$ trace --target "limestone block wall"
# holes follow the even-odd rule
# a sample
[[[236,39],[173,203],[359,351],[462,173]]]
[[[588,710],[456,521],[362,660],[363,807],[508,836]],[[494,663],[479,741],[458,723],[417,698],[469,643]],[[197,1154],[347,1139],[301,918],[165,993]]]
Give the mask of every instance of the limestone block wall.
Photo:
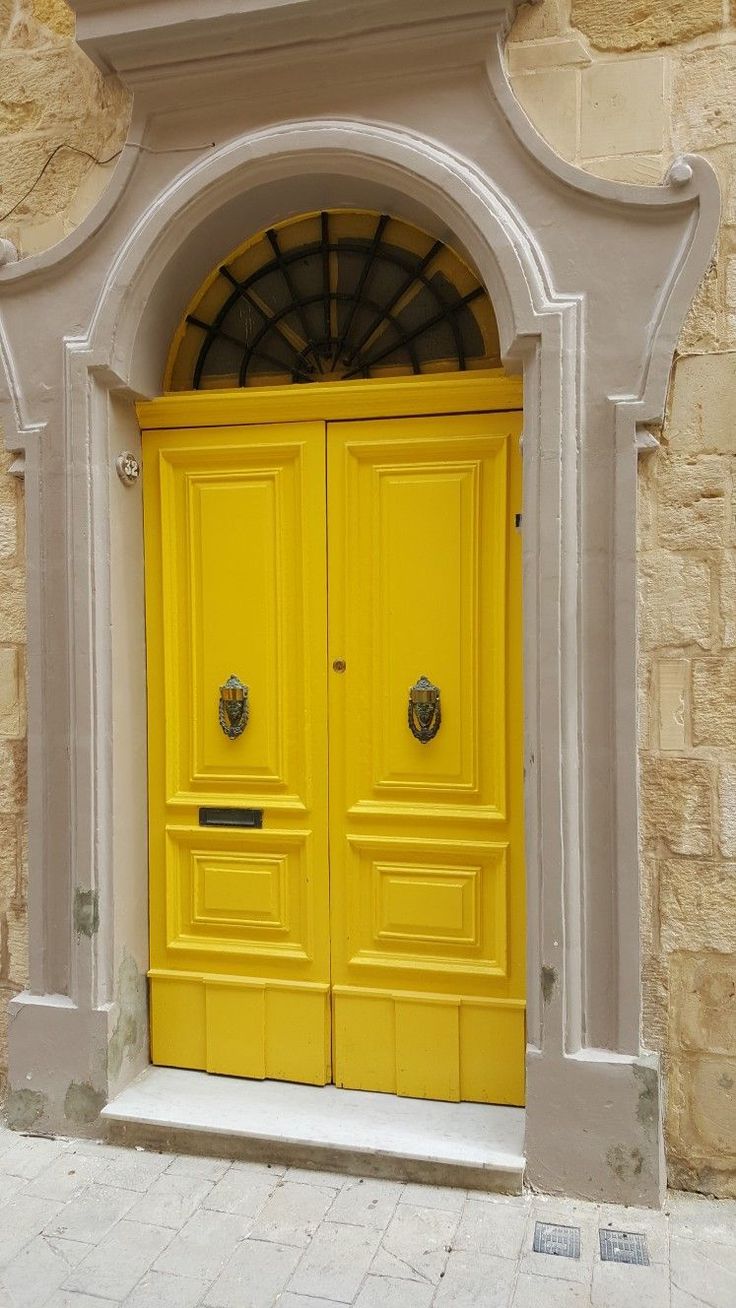
[[[63,0],[0,0],[0,236],[11,238],[22,255],[50,247],[80,223],[105,186],[115,163],[95,163],[113,157],[125,139],[129,112],[128,95],[115,79],[103,79],[74,44],[74,17]],[[8,999],[25,986],[27,963],[25,830],[25,585],[22,481],[8,472],[13,455],[0,454],[0,1096],[3,1090]]]
[[[691,150],[706,154],[719,174],[724,200],[718,251],[679,340],[660,449],[641,458],[639,485],[640,778],[644,1044],[663,1053],[667,1075],[666,1125],[670,1184],[725,1195],[736,1195],[736,500],[733,493],[736,468],[736,7],[723,0],[545,0],[521,6],[507,44],[507,63],[516,95],[539,131],[567,159],[600,176],[642,183],[659,183],[675,153]]]

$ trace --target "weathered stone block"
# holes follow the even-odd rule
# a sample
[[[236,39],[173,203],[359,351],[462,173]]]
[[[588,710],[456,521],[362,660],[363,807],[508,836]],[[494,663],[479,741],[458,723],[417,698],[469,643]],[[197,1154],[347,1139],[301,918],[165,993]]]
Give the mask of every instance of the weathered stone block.
[[[11,558],[16,554],[18,543],[18,523],[17,502],[18,492],[16,479],[7,475],[0,476],[0,559]]]
[[[645,556],[639,563],[639,605],[640,639],[644,648],[698,645],[705,649],[711,645],[711,571],[707,561],[687,557],[662,549]]]
[[[659,869],[660,936],[663,949],[668,952],[683,950],[712,950],[725,953],[736,952],[736,868],[720,862],[695,862],[683,859],[661,861]]]
[[[28,953],[27,920],[25,907],[16,901],[8,906],[5,915],[7,926],[7,948],[8,978],[12,984],[20,988],[26,984],[28,969]]]
[[[736,453],[736,351],[683,356],[676,361],[670,399],[670,411],[665,430],[670,449],[677,452],[720,451]]]
[[[657,953],[643,953],[641,969],[642,1003],[641,1028],[644,1047],[650,1050],[661,1051],[665,1049],[667,1044],[667,1016],[669,1000],[668,975],[666,965]]]
[[[20,738],[25,731],[24,699],[18,650],[12,647],[0,647],[0,737],[11,738]]]
[[[726,152],[719,151],[717,156],[711,156],[721,178],[723,188],[722,203],[722,221],[725,226],[736,226],[736,148],[732,148]]]
[[[722,348],[719,310],[720,298],[720,290],[717,263],[714,261],[701,283],[689,309],[679,337],[678,349],[681,354],[716,352]]]
[[[730,479],[728,461],[712,456],[703,456],[699,458],[677,458],[661,462],[658,513],[658,538],[660,544],[679,549],[708,549],[726,542],[726,495]]]
[[[13,0],[0,0],[0,43],[2,43],[5,37],[12,18],[15,5]]]
[[[661,183],[671,162],[669,153],[662,154],[646,154],[624,155],[605,158],[598,158],[586,162],[586,169],[595,175],[609,180],[622,181],[640,185],[651,185]]]
[[[527,3],[520,5],[509,35],[509,42],[515,42],[555,36],[569,29],[568,12],[568,0],[539,0],[539,3]]]
[[[691,1083],[689,1097],[691,1121],[694,1130],[710,1155],[722,1161],[726,1159],[736,1160],[736,1058],[701,1057],[691,1061],[690,1068]]]
[[[67,231],[73,231],[89,213],[109,184],[117,160],[113,160],[105,165],[95,165],[86,173],[69,204],[64,211],[63,218]],[[26,236],[24,231],[23,238],[23,245],[26,249]],[[109,150],[108,155],[114,154],[114,150]]]
[[[659,940],[658,865],[655,857],[642,857],[640,870],[641,985],[642,989],[642,1035],[645,1048],[659,1050],[665,1047],[667,1031],[667,991],[668,979],[666,960],[662,957]]]
[[[55,214],[67,206],[86,172],[92,166],[88,156],[66,149],[56,154],[41,178],[40,173],[58,143],[52,136],[14,139],[11,134],[0,147],[0,174],[2,181],[0,192],[5,209],[13,206],[19,219],[45,217]]]
[[[725,260],[725,299],[727,336],[723,343],[732,346],[736,344],[736,256],[731,256]]]
[[[591,57],[580,39],[572,35],[561,39],[531,44],[513,44],[508,47],[507,56],[509,69],[511,74],[550,68],[556,68],[568,65],[588,65],[591,61]]]
[[[736,747],[736,657],[714,657],[710,659],[697,658],[693,661],[692,676],[692,737],[694,746]]]
[[[95,67],[71,42],[51,43],[40,48],[18,49],[3,57],[3,86],[0,110],[0,165],[2,208],[19,205],[14,217],[49,217],[69,206],[81,181],[93,165],[89,156],[109,155],[124,138],[129,116],[129,96],[116,78],[103,78]],[[53,150],[62,143],[66,147],[49,160]],[[39,174],[44,165],[48,165],[41,179]],[[30,186],[33,191],[23,199]]]
[[[0,813],[0,912],[12,899],[17,897],[17,892],[19,876],[19,854],[17,820],[13,815]]]
[[[736,859],[736,763],[728,761],[720,765],[718,777],[718,842],[721,855],[728,859]]]
[[[663,149],[665,138],[664,59],[655,57],[594,64],[582,70],[581,137],[581,152],[584,157],[613,156],[637,152],[657,152]]]
[[[637,467],[637,547],[640,552],[652,549],[656,546],[656,516],[658,493],[658,467],[662,456],[660,452],[654,452],[639,459]]]
[[[595,47],[606,50],[650,49],[686,41],[704,33],[717,30],[722,25],[722,6],[720,0],[698,0],[697,5],[691,0],[669,0],[665,3],[643,3],[637,0],[572,0],[571,23],[585,34]]]
[[[537,129],[553,148],[566,159],[573,159],[576,153],[578,112],[577,107],[577,71],[571,67],[516,75],[513,79],[513,89],[519,102]]]
[[[4,1096],[7,1080],[6,1074],[7,1060],[8,1003],[18,989],[0,981],[0,1096]]]
[[[26,809],[23,813],[18,815],[16,825],[19,848],[18,881],[18,893],[16,897],[18,901],[27,904],[28,894],[28,818]]]
[[[75,30],[75,17],[73,12],[63,0],[33,0],[33,9],[36,19],[52,31],[63,37],[73,37]]]
[[[68,232],[66,221],[66,210],[37,221],[24,219],[18,239],[18,246],[23,258],[44,251],[61,241]]]
[[[33,106],[35,117],[23,125],[35,131],[47,132],[75,117],[75,109],[82,111],[77,118],[78,123],[84,113],[102,109],[99,91],[100,76],[94,65],[74,46],[50,45],[40,49],[28,50],[15,50],[4,58],[2,102],[6,113],[24,106]]]
[[[726,492],[729,480],[729,468],[726,460],[713,455],[694,458],[677,458],[659,461],[658,543],[677,549],[707,548],[724,543],[726,532]]]
[[[683,659],[665,660],[659,663],[657,672],[659,749],[683,751],[687,742],[687,709],[688,705],[690,668],[688,660]]]
[[[652,738],[653,728],[653,687],[655,683],[655,667],[653,658],[645,653],[640,652],[637,659],[637,723],[639,748],[646,750],[650,749],[654,742]]]
[[[727,648],[736,647],[736,550],[724,550],[720,557],[718,578],[719,592],[720,640],[722,645]]]
[[[0,132],[5,137],[17,133],[32,132],[37,126],[41,119],[43,111],[41,105],[31,100],[25,101],[16,100],[15,102],[0,102]],[[16,143],[21,149],[21,142]]]
[[[639,876],[640,886],[640,926],[642,951],[651,956],[659,950],[659,899],[658,876],[658,861],[654,855],[643,855],[640,860]]]
[[[4,139],[0,139],[0,198],[4,211],[16,205],[33,184],[34,180],[38,177],[49,153],[49,149],[43,141],[32,137],[16,140],[0,125],[0,131]],[[7,106],[2,111],[7,122]]]
[[[709,855],[713,846],[711,804],[711,769],[707,763],[692,759],[645,756],[641,764],[640,791],[642,814],[642,834],[645,846],[653,852],[668,852],[679,855]]]
[[[729,1082],[734,1079],[736,1059],[713,1058],[695,1053],[681,1052],[667,1059],[667,1090],[665,1130],[669,1183],[672,1187],[693,1190],[724,1198],[736,1196],[736,1176],[734,1172],[734,1140],[726,1150],[714,1146],[714,1126],[720,1121],[723,1125],[723,1107],[728,1111]],[[705,1070],[710,1068],[710,1078]]]
[[[736,79],[736,45],[726,44],[684,54],[677,65],[675,80],[675,113],[679,122],[680,138],[687,143],[689,149],[709,148],[733,142],[736,137],[736,98],[732,92]],[[690,6],[696,13],[699,6]]]
[[[674,1039],[684,1048],[704,1053],[733,1055],[736,1050],[736,956],[717,953],[696,954],[685,952],[673,955],[670,964],[671,1021]]]
[[[17,814],[26,804],[26,758],[27,754],[25,741],[9,740],[0,740],[0,812]]]
[[[19,566],[4,565],[0,570],[0,641],[8,643],[24,643],[26,626],[26,592],[24,572]]]

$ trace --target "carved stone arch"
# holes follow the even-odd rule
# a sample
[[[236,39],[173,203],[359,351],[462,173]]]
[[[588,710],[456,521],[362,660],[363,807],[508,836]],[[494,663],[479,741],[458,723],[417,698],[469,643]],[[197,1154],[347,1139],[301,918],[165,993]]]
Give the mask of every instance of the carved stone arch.
[[[83,1129],[65,1110],[70,1084],[87,1084],[98,1107],[145,1064],[145,823],[141,816],[144,682],[139,498],[110,474],[120,448],[138,448],[132,400],[159,391],[169,339],[190,294],[217,260],[251,232],[290,214],[332,203],[385,207],[451,239],[483,279],[494,304],[506,366],[525,372],[525,651],[529,945],[528,1170],[535,1184],[589,1196],[657,1203],[664,1183],[658,1064],[639,1047],[638,904],[636,828],[634,534],[637,430],[661,415],[675,334],[708,259],[715,231],[717,196],[711,170],[699,159],[680,161],[663,188],[630,187],[585,176],[556,158],[517,108],[505,79],[497,38],[506,6],[462,5],[449,21],[433,0],[367,4],[383,15],[378,37],[362,28],[336,79],[328,37],[307,33],[273,122],[261,99],[279,69],[272,43],[282,31],[263,3],[263,50],[249,48],[240,7],[213,0],[209,16],[172,27],[179,0],[142,3],[133,31],[120,5],[106,12],[79,2],[80,38],[95,58],[126,75],[137,95],[133,133],[111,191],[77,232],[51,252],[0,269],[0,347],[8,380],[2,404],[7,444],[25,454],[29,531],[29,667],[31,808],[31,990],[13,1003],[11,1089],[37,1094],[40,1126]],[[404,86],[402,31],[444,92],[441,104],[426,77]],[[221,142],[188,158],[195,109],[198,139]],[[88,932],[82,906],[95,903],[100,927]],[[232,97],[247,71],[249,96]],[[313,0],[317,17],[335,6]]]

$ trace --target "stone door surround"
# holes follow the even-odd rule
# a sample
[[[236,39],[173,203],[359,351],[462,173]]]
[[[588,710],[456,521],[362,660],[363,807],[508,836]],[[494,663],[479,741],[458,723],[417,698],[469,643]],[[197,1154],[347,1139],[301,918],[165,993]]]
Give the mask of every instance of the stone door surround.
[[[338,205],[391,211],[456,246],[481,276],[495,305],[505,367],[524,373],[524,571],[529,1000],[526,1151],[528,1176],[541,1189],[657,1205],[664,1183],[658,1063],[640,1047],[639,924],[635,726],[635,457],[662,416],[675,338],[713,248],[719,204],[711,167],[695,156],[675,161],[662,187],[642,188],[594,178],[561,161],[537,134],[509,91],[501,53],[508,6],[501,0],[460,0],[449,19],[440,0],[367,0],[357,20],[334,0],[144,0],[134,6],[76,0],[79,42],[101,67],[121,73],[135,95],[130,136],[107,191],[76,232],[49,251],[0,268],[1,405],[6,442],[25,469],[28,533],[31,988],[13,1002],[10,1035],[11,1113],[37,1130],[94,1131],[100,1109],[147,1062],[146,967],[145,689],[140,486],[124,487],[114,470],[120,451],[139,452],[134,400],[159,393],[170,336],[191,294],[216,262],[248,235],[294,213]]]

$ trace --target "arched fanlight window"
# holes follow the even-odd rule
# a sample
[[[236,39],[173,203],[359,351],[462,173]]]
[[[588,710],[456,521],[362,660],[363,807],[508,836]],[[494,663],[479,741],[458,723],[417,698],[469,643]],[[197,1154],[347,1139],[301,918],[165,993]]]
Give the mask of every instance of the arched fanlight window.
[[[167,390],[180,390],[375,378],[498,366],[498,332],[488,293],[465,262],[450,247],[397,218],[370,212],[326,211],[293,219],[258,235],[240,247],[213,272],[192,302],[174,340],[167,372]]]

